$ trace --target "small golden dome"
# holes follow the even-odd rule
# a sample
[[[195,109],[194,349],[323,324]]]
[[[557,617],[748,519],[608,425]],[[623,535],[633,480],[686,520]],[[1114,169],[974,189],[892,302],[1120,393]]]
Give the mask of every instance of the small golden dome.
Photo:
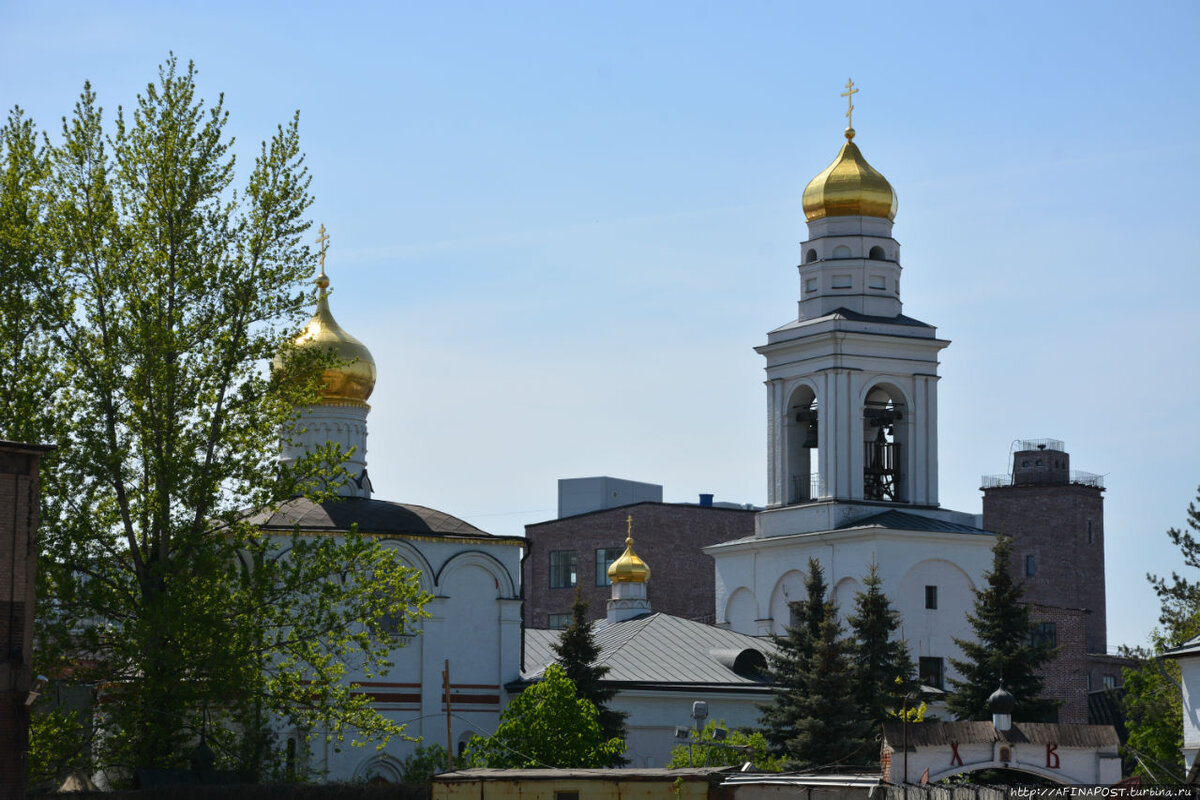
[[[858,215],[884,218],[894,220],[897,209],[897,199],[895,191],[882,174],[869,165],[853,141],[854,129],[848,128],[845,133],[847,141],[833,162],[809,182],[803,193],[803,210],[808,221],[829,217]]]
[[[625,540],[626,548],[623,554],[608,567],[608,575],[611,582],[616,583],[623,582],[646,583],[650,577],[650,568],[645,563],[633,550],[633,539],[631,535]]]
[[[334,357],[341,363],[326,370],[322,375],[325,385],[320,396],[331,404],[364,404],[373,391],[376,379],[376,365],[368,348],[344,330],[331,315],[327,298],[329,281],[323,271],[316,281],[319,288],[316,312],[303,331],[295,338],[294,343],[299,350],[313,348],[323,351],[332,351]]]

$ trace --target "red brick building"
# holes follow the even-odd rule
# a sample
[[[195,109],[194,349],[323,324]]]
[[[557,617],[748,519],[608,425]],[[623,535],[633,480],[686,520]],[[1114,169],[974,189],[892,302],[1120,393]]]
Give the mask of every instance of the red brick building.
[[[1024,599],[1032,605],[1032,617],[1039,626],[1037,634],[1056,645],[1060,651],[1043,673],[1046,696],[1061,700],[1059,722],[1088,723],[1088,693],[1118,686],[1124,660],[1107,655],[1104,555],[1103,485],[1101,476],[1070,470],[1070,457],[1060,440],[1032,440],[1022,442],[1014,454],[1011,474],[984,478],[983,528],[1012,538],[1010,569],[1013,577],[1023,582]]]
[[[614,508],[604,509],[526,526],[526,553],[521,567],[526,628],[561,628],[569,621],[576,584],[580,586],[590,605],[589,616],[592,620],[604,619],[611,591],[606,567],[623,552],[630,517],[638,554],[654,569],[648,587],[649,601],[655,611],[703,622],[713,622],[715,575],[713,559],[701,551],[704,546],[754,535],[754,509],[654,502],[640,502]]]
[[[32,660],[33,625],[37,547],[35,536],[39,515],[39,462],[48,447],[0,441],[0,548],[4,554],[0,571],[0,638],[3,642],[3,650],[0,654],[0,798],[24,798],[25,792],[29,713],[26,701],[33,687]]]

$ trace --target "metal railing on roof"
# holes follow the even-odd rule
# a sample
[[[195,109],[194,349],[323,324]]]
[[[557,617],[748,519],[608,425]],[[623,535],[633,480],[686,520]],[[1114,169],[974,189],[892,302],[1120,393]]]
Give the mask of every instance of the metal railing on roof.
[[[1014,476],[1010,474],[981,476],[981,489],[1015,486],[1036,485],[1051,485],[1072,484],[1104,489],[1104,476],[1087,472],[1072,470],[1069,475],[1069,479],[1064,481],[1056,474],[1029,473],[1023,474],[1019,482],[1014,482]]]

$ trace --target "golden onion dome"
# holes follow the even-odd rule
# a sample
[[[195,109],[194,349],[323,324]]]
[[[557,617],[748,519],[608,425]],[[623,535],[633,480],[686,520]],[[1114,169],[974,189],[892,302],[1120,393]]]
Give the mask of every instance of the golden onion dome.
[[[631,535],[625,540],[626,548],[623,554],[608,567],[607,573],[611,582],[616,583],[624,582],[641,583],[647,583],[650,577],[650,568],[633,550],[633,539]]]
[[[331,352],[338,364],[326,370],[322,375],[325,385],[321,392],[323,400],[331,404],[365,404],[372,392],[376,381],[376,365],[367,347],[344,330],[332,316],[327,299],[329,280],[323,271],[316,281],[319,288],[316,312],[304,329],[294,340],[295,347],[300,350],[315,349],[321,352]]]
[[[845,134],[847,141],[833,162],[809,182],[803,193],[803,210],[808,221],[829,217],[858,215],[884,218],[894,220],[897,209],[897,199],[895,191],[882,174],[869,165],[858,148],[853,142],[854,128],[847,128]]]

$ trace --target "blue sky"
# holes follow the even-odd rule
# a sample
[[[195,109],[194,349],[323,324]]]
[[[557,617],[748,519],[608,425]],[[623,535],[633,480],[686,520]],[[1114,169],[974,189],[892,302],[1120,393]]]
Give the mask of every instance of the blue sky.
[[[1198,316],[1200,142],[1197,138],[1200,6],[1192,2],[929,3],[673,2],[313,3],[1,2],[0,7],[0,105],[18,105],[53,132],[87,78],[108,110],[132,103],[170,51],[197,64],[202,95],[224,95],[243,160],[298,108],[319,219],[329,228],[333,313],[374,352],[379,369],[368,457],[378,496],[440,508],[502,535],[554,515],[557,478],[605,474],[664,484],[667,500],[766,501],[765,394],[761,359],[751,349],[796,313],[802,189],[840,147],[846,77],[855,78],[857,144],[898,191],[905,313],[935,325],[953,344],[943,354],[939,400],[942,504],[978,513],[980,475],[1005,472],[1013,439],[1065,439],[1075,468],[1105,474],[1110,644],[1143,642],[1158,613],[1144,575],[1183,567],[1163,532],[1182,523],[1200,480],[1200,433],[1191,406],[1200,393]]]

